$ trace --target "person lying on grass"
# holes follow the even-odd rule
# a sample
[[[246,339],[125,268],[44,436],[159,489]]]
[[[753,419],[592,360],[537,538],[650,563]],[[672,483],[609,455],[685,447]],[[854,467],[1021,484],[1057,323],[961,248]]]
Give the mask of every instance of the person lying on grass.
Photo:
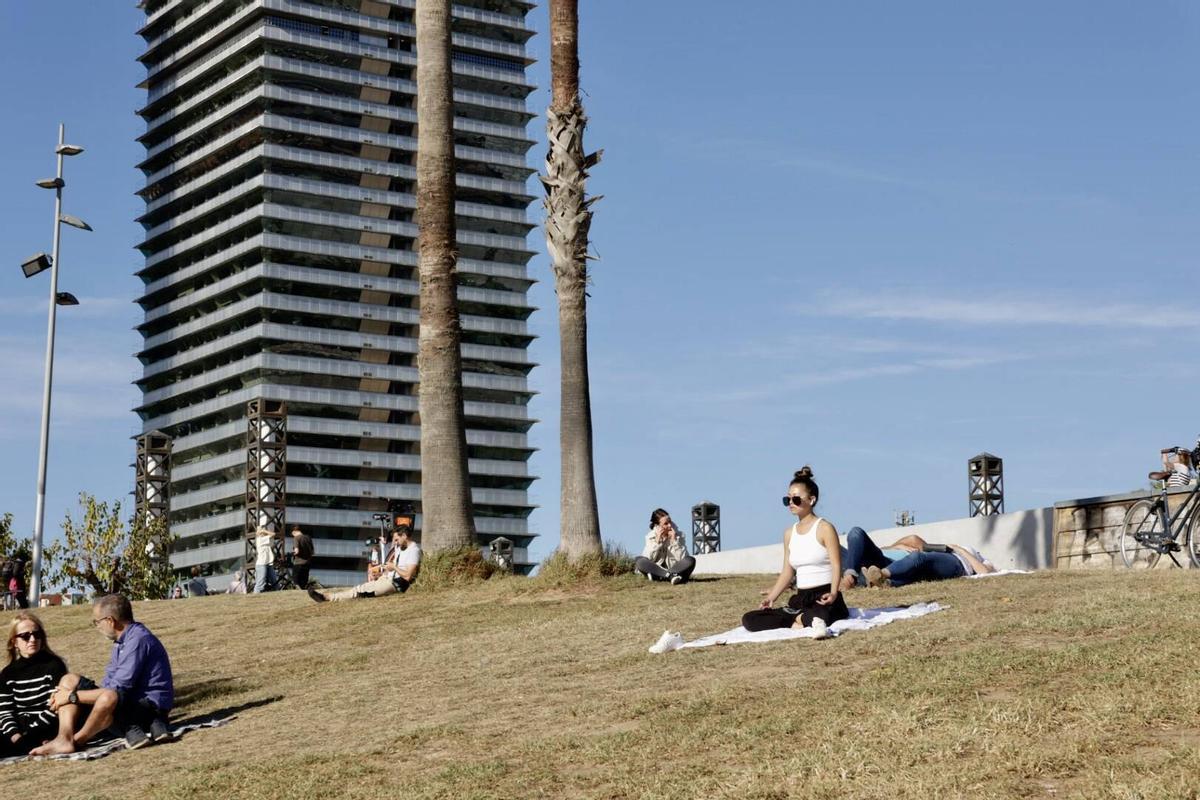
[[[652,580],[668,581],[674,585],[685,583],[690,577],[696,566],[696,559],[688,554],[684,537],[674,525],[668,512],[660,508],[652,512],[650,519],[650,529],[647,535],[644,551],[635,561],[634,571]]]
[[[421,550],[418,544],[411,540],[411,527],[406,524],[399,524],[392,533],[392,545],[382,566],[382,573],[379,577],[349,589],[338,592],[323,592],[309,587],[308,594],[316,602],[337,601],[383,596],[407,591],[418,571],[421,557]]]
[[[37,616],[27,611],[20,611],[12,621],[7,642],[8,664],[0,673],[0,757],[23,755],[56,736],[59,726],[58,716],[47,705],[60,679],[68,672],[65,662],[50,649],[44,627]]]
[[[968,547],[953,544],[942,546],[929,544],[919,537],[914,535],[904,539],[917,541],[916,549],[905,556],[881,566],[871,565],[864,570],[867,585],[873,588],[890,586],[899,587],[921,581],[936,581],[995,572],[997,568],[978,551]]]
[[[840,587],[843,592],[856,587],[866,586],[865,569],[871,566],[883,568],[911,553],[920,551],[926,544],[921,537],[907,534],[882,550],[875,544],[861,527],[853,527],[846,535],[846,545],[842,549],[842,560],[843,576],[840,582]]]
[[[741,623],[749,632],[797,626],[813,628],[818,638],[828,636],[828,626],[849,616],[849,611],[833,577],[841,575],[841,555],[836,529],[830,523],[815,515],[815,507],[819,499],[819,490],[810,467],[806,466],[795,473],[783,502],[797,520],[784,531],[784,560],[779,576],[773,587],[767,591],[759,609],[745,614]],[[773,608],[774,601],[792,584],[797,590],[783,608]]]
[[[62,677],[49,701],[49,708],[58,715],[59,731],[56,738],[31,751],[31,755],[48,755],[74,752],[80,746],[105,729],[124,738],[128,749],[136,749],[151,743],[170,740],[174,737],[167,723],[167,716],[174,703],[173,677],[166,649],[148,628],[134,620],[130,601],[122,595],[106,595],[95,599],[92,609],[92,625],[113,644],[110,660],[100,687],[81,675],[69,673]]]

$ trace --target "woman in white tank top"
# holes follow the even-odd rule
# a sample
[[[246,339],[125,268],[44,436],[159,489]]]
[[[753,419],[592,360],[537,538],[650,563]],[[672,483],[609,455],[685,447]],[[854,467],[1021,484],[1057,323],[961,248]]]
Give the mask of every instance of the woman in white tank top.
[[[849,613],[834,577],[841,574],[840,548],[836,530],[831,524],[816,515],[814,508],[819,498],[819,490],[810,467],[806,466],[795,473],[783,502],[797,519],[784,533],[784,561],[778,579],[770,590],[765,592],[760,608],[743,615],[742,625],[749,630],[755,631],[796,626],[812,627],[820,639],[826,637],[828,625],[848,617]],[[772,605],[783,592],[792,585],[796,590],[785,606],[777,609]]]

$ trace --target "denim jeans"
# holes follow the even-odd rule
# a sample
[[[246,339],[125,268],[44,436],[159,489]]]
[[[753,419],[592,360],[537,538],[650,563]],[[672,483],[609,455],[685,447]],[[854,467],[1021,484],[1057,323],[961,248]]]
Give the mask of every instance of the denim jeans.
[[[256,571],[254,589],[254,594],[265,592],[268,584],[273,585],[277,583],[277,578],[273,565],[258,565]]]
[[[884,568],[892,564],[893,560],[885,555],[881,550],[870,538],[862,528],[854,526],[846,535],[846,551],[843,557],[842,567],[844,571],[853,569],[856,573],[869,566]]]
[[[961,562],[953,553],[915,552],[887,565],[892,585],[897,587],[920,581],[942,580],[961,577],[966,574]]]

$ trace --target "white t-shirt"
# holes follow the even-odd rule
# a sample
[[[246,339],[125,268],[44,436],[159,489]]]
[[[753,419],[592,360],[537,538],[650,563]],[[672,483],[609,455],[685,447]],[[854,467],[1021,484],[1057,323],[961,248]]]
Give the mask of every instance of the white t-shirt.
[[[418,566],[421,558],[421,550],[418,544],[414,542],[410,542],[406,548],[395,553],[394,562],[397,570],[405,570],[409,568]]]
[[[959,554],[952,550],[951,552],[960,562],[964,569],[964,575],[970,576],[976,573],[968,561]],[[986,559],[978,550],[967,546],[961,546],[967,550],[979,561],[995,570],[994,564]]]

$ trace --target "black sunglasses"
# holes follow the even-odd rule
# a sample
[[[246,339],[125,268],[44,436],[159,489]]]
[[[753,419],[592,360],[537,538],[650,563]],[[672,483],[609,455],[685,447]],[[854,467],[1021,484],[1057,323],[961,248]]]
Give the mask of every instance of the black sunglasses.
[[[793,505],[801,506],[806,500],[800,496],[789,496],[791,495],[782,497],[782,504],[786,507]]]
[[[37,630],[33,631],[30,631],[18,633],[15,636],[23,641],[28,642],[35,639],[40,640],[44,640],[45,636],[41,630]]]

